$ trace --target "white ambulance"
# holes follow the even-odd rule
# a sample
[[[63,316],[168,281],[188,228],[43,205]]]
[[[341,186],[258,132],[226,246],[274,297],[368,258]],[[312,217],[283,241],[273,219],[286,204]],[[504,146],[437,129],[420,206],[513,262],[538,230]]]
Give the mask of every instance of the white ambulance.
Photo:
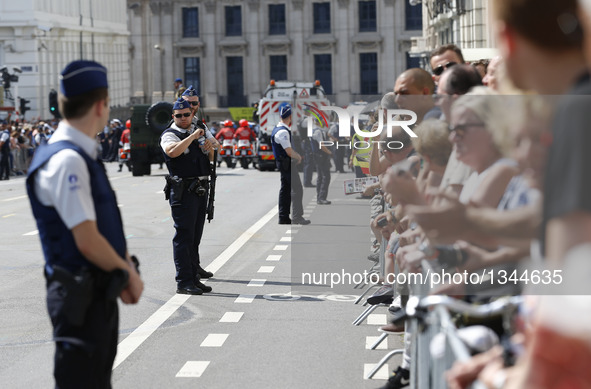
[[[275,81],[271,80],[258,105],[259,125],[260,127],[255,151],[257,168],[262,171],[267,169],[272,170],[276,167],[272,151],[270,136],[274,128],[280,120],[279,109],[282,103],[289,103],[292,107],[292,135],[297,128],[297,125],[307,116],[313,116],[327,126],[329,113],[322,111],[320,107],[331,105],[319,81],[309,82]]]

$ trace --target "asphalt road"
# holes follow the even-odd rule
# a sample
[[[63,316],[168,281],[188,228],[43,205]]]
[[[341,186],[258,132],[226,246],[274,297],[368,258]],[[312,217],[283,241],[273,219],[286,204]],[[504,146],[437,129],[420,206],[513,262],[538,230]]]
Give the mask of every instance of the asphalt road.
[[[381,334],[376,329],[386,321],[385,308],[381,308],[358,328],[350,324],[365,308],[352,303],[360,291],[347,282],[332,286],[302,285],[302,273],[319,274],[361,273],[371,265],[365,258],[369,253],[369,202],[343,195],[343,180],[354,178],[352,173],[334,174],[329,195],[333,205],[316,206],[314,189],[305,189],[304,204],[312,224],[308,226],[277,225],[277,199],[279,187],[279,172],[219,168],[215,219],[206,227],[201,246],[202,263],[215,272],[215,277],[207,282],[214,292],[201,296],[175,295],[174,269],[171,240],[174,232],[169,207],[162,193],[164,172],[153,166],[152,176],[134,177],[128,172],[117,172],[117,164],[106,164],[122,212],[129,250],[140,258],[145,290],[140,303],[133,306],[120,305],[120,345],[112,379],[114,388],[376,388],[384,383],[389,369],[383,368],[373,380],[364,380],[364,374],[387,353],[385,349],[369,351],[366,343]],[[53,346],[50,323],[46,313],[42,255],[22,177],[0,183],[0,386],[4,388],[52,388]],[[388,348],[400,347],[401,336],[389,336]],[[394,357],[389,364],[390,371],[398,365],[399,359]]]

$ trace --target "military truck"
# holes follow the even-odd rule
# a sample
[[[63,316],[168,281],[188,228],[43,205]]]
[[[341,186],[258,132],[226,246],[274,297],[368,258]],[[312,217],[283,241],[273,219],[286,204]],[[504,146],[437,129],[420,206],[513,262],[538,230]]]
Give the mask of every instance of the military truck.
[[[152,105],[135,105],[132,107],[131,126],[131,150],[132,172],[133,176],[151,175],[151,165],[155,163],[159,164],[164,163],[164,158],[159,143],[160,137],[163,131],[167,128],[172,116],[172,104],[168,102],[158,102]]]

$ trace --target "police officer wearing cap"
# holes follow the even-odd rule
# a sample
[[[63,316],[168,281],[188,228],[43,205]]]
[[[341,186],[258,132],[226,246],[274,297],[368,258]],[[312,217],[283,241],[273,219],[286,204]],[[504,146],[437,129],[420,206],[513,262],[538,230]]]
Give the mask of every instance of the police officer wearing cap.
[[[26,184],[33,213],[36,220],[45,260],[45,274],[47,281],[47,306],[53,327],[53,334],[56,344],[54,373],[56,388],[110,388],[112,368],[117,349],[118,333],[118,307],[116,299],[119,294],[125,304],[137,304],[144,286],[128,253],[120,214],[116,199],[102,164],[97,158],[96,131],[107,124],[109,116],[107,69],[94,61],[74,61],[66,66],[60,77],[59,109],[64,118],[47,145],[38,147],[31,164]]]
[[[184,92],[186,89],[187,88],[182,85],[183,83],[181,78],[177,78],[174,80],[175,94],[175,98],[177,98],[181,97]]]
[[[279,224],[297,224],[306,225],[311,223],[303,217],[303,206],[302,202],[303,194],[303,189],[297,168],[294,165],[301,163],[302,159],[301,155],[294,150],[292,146],[292,136],[290,128],[292,121],[292,107],[288,104],[282,104],[280,107],[280,121],[273,130],[271,136],[272,147],[277,166],[280,172],[281,178],[281,186],[279,194]],[[293,202],[293,218],[290,219],[290,206]]]
[[[176,270],[177,293],[184,294],[198,295],[213,290],[201,282],[201,278],[208,278],[214,275],[202,268],[200,264],[199,247],[203,231],[207,208],[208,190],[208,179],[211,172],[211,168],[208,155],[211,150],[211,145],[205,142],[201,145],[197,142],[204,134],[204,130],[199,128],[190,133],[193,115],[190,102],[180,97],[173,105],[173,115],[174,123],[166,130],[162,134],[160,142],[169,174],[166,178],[167,183],[165,194],[170,203],[173,221],[176,232],[173,238],[173,253]]]
[[[200,108],[200,101],[197,92],[191,84],[183,93],[182,96],[183,99],[188,101],[191,105],[192,117],[192,127],[189,132],[193,132],[196,129],[200,128],[204,130],[204,134],[207,143],[209,143],[212,148],[219,148],[220,145],[210,130],[203,121],[199,118],[197,114]],[[210,150],[210,160],[213,160],[213,154]]]

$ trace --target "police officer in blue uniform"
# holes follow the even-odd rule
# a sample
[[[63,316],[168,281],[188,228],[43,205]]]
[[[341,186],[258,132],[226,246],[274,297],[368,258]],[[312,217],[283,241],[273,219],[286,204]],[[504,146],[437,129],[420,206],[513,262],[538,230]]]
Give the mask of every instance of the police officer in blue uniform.
[[[174,123],[162,133],[160,143],[169,173],[166,178],[165,194],[170,203],[173,221],[176,232],[173,239],[173,253],[176,270],[177,293],[182,294],[198,295],[213,290],[199,280],[213,276],[214,275],[201,267],[200,262],[199,247],[203,231],[207,208],[208,192],[208,179],[211,172],[209,153],[212,149],[212,144],[204,140],[204,129],[192,127],[193,114],[190,102],[180,97],[173,105],[173,115]]]
[[[290,126],[292,123],[292,110],[290,104],[282,104],[280,107],[280,121],[273,130],[271,136],[272,147],[277,166],[280,172],[281,178],[281,186],[279,194],[279,224],[297,224],[306,225],[311,223],[303,217],[303,206],[302,202],[303,194],[303,189],[296,165],[302,162],[302,156],[294,150],[292,146],[292,137]],[[290,219],[290,206],[293,201],[293,218]]]
[[[96,132],[107,124],[109,116],[107,69],[94,61],[73,61],[61,72],[59,107],[64,119],[47,144],[39,147],[32,161],[26,183],[32,209],[38,228],[45,259],[45,274],[47,281],[47,306],[53,327],[54,340],[56,344],[54,375],[57,388],[111,388],[111,373],[118,342],[118,307],[116,299],[119,294],[124,303],[137,304],[144,286],[128,252],[117,202],[102,164],[97,158]]]

